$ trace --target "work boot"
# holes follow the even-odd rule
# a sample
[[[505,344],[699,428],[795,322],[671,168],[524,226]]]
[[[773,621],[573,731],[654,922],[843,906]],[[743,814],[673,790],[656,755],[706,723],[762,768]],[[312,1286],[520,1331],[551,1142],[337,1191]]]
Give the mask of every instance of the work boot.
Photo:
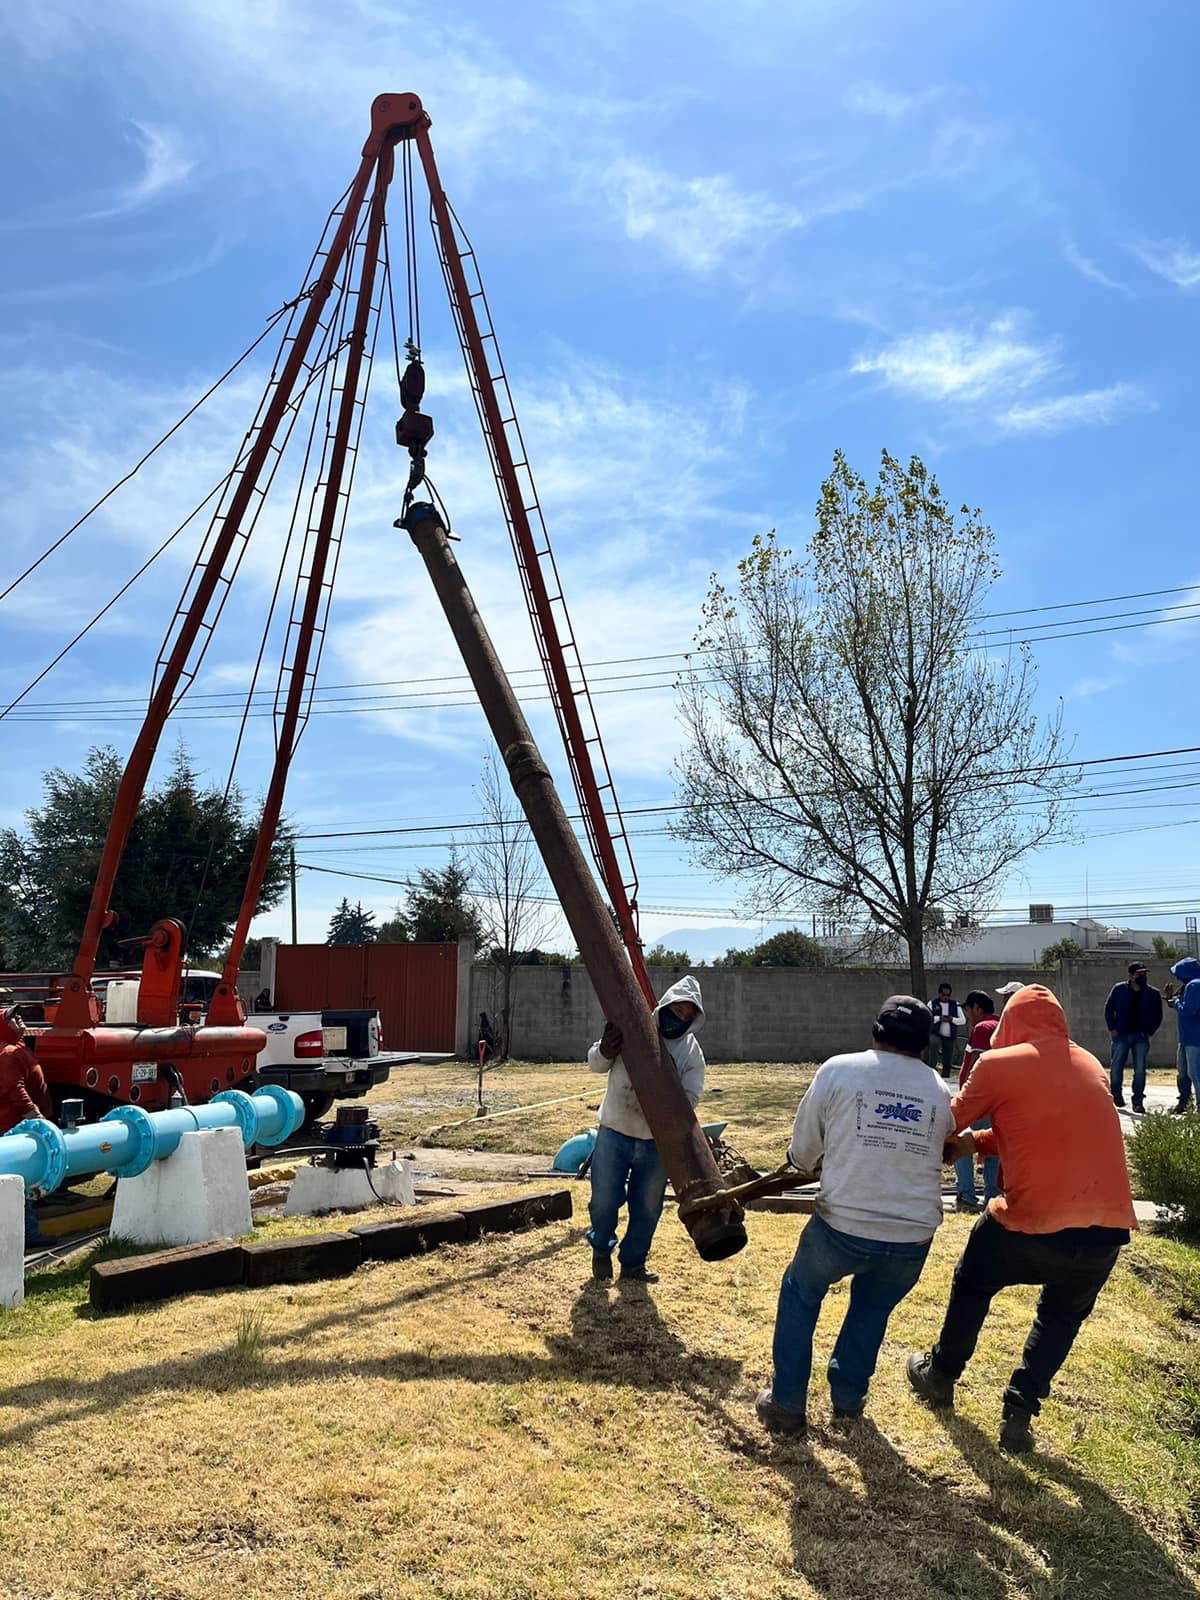
[[[1143,1103],[1135,1103],[1132,1106],[1132,1113],[1135,1115],[1144,1115],[1146,1109]]]
[[[1001,1449],[1011,1453],[1030,1453],[1036,1448],[1032,1427],[1032,1414],[1024,1409],[1005,1405],[998,1443]]]
[[[611,1255],[605,1252],[594,1251],[592,1257],[592,1279],[598,1281],[604,1281],[611,1280],[613,1276],[613,1268]]]
[[[1125,1109],[1125,1102],[1123,1097],[1119,1098],[1114,1096],[1113,1101],[1115,1107],[1119,1109]]]
[[[861,1405],[855,1408],[848,1408],[832,1404],[832,1415],[834,1420],[846,1422],[858,1420],[864,1415],[865,1405]]]
[[[977,1214],[982,1208],[978,1199],[959,1195],[955,1198],[955,1212]]]
[[[620,1275],[620,1282],[630,1282],[649,1285],[657,1283],[659,1279],[658,1275],[647,1270],[645,1266],[630,1268],[623,1268]]]
[[[1187,1113],[1190,1109],[1190,1102],[1180,1101],[1170,1109],[1170,1115],[1182,1115]]]
[[[906,1372],[911,1386],[919,1398],[927,1404],[937,1409],[953,1408],[955,1380],[940,1371],[935,1365],[931,1354],[912,1353],[907,1357]]]
[[[806,1430],[807,1424],[806,1413],[789,1410],[776,1404],[773,1398],[772,1391],[768,1388],[761,1391],[756,1398],[755,1405],[756,1414],[766,1429],[773,1434],[794,1436],[803,1434]]]

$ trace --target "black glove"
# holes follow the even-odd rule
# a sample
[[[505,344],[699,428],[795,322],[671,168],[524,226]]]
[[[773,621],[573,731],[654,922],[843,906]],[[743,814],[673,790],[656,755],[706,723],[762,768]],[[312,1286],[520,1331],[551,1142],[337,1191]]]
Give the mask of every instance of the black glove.
[[[621,1029],[615,1025],[606,1021],[599,1043],[600,1053],[611,1062],[620,1052],[623,1040],[623,1035]]]

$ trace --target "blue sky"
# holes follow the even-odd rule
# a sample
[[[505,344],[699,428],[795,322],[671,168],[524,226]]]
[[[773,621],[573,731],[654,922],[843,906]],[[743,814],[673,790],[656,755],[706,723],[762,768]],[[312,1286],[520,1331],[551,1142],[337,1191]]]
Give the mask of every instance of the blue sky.
[[[593,669],[601,725],[626,807],[669,803],[679,734],[669,682],[692,636],[710,570],[728,571],[756,532],[772,527],[798,546],[835,447],[870,474],[882,447],[926,457],[952,500],[980,506],[995,530],[1004,573],[991,602],[1025,636],[1033,607],[1174,588],[1178,593],[1078,610],[1079,617],[1142,609],[1123,629],[1037,644],[1042,709],[1059,704],[1079,758],[1192,745],[1200,613],[1153,611],[1200,600],[1192,488],[1200,315],[1200,225],[1191,170],[1196,131],[1191,78],[1200,20],[1181,5],[802,3],[592,0],[512,6],[175,0],[175,4],[49,0],[0,15],[5,168],[0,337],[7,560],[19,571],[135,460],[296,292],[327,211],[354,171],[375,93],[415,89],[429,110],[445,184],[478,252],[584,658]],[[410,826],[475,817],[486,729],[457,682],[462,672],[409,544],[392,533],[404,476],[390,433],[397,408],[379,363],[322,671],[330,704],[309,724],[287,803],[300,833]],[[141,475],[0,606],[0,687],[18,692],[223,474],[267,369],[254,358]],[[1044,852],[1002,888],[1000,916],[1032,900],[1105,907],[1106,920],[1176,928],[1200,892],[1195,757],[1089,776],[1077,843]],[[199,532],[184,537],[0,728],[0,820],[17,823],[46,765],[76,766],[90,742],[126,747]],[[430,466],[463,538],[458,554],[511,669],[536,660],[427,233],[419,232],[429,408],[438,422]],[[647,936],[732,922],[739,889],[693,870],[670,839],[634,819]],[[208,697],[245,687],[286,516],[265,515],[194,691]],[[399,879],[446,853],[416,834],[311,841],[301,858],[324,868]],[[386,914],[398,890],[312,871],[301,876],[301,936],[319,937],[343,893]],[[236,724],[213,697],[185,704],[181,729],[201,767],[223,781]],[[251,793],[266,783],[270,721],[253,722],[238,772]],[[545,753],[562,770],[544,705],[528,704]],[[386,711],[348,699],[361,684],[392,686]],[[629,684],[646,656],[668,657],[662,674]],[[256,930],[285,933],[282,908]]]

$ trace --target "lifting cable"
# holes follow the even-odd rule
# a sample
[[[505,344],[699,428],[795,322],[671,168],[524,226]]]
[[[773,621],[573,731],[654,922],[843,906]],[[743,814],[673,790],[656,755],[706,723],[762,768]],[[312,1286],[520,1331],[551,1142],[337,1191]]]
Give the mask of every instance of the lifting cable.
[[[317,388],[312,414],[296,484],[288,530],[283,545],[249,683],[242,708],[221,802],[214,822],[197,889],[190,928],[196,924],[202,905],[219,832],[227,817],[238,764],[283,585],[295,537],[322,410],[323,397],[336,387],[337,361],[345,346],[345,312],[354,247],[346,253],[337,295],[308,380],[295,400],[295,418],[315,381]],[[290,424],[268,481],[268,489],[282,458],[294,424]]]
[[[317,246],[311,258],[303,280],[307,287],[270,316],[263,330],[226,370],[150,448],[139,460],[38,557],[0,592],[0,603],[55,552],[99,509],[122,487],[131,480],[154,455],[212,396],[243,364],[286,315],[289,328],[299,306],[311,294],[313,285],[312,273],[334,218],[344,203],[349,190],[348,185],[330,211]]]

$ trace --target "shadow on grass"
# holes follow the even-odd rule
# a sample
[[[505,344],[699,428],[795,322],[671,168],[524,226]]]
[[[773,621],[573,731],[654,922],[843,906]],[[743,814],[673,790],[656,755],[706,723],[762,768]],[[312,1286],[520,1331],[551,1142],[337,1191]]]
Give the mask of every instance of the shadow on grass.
[[[1067,1595],[1126,1600],[1135,1595],[1155,1600],[1194,1600],[1199,1591],[1193,1580],[1104,1489],[1059,1458],[1037,1455],[1021,1462],[1003,1452],[976,1426],[950,1414],[941,1420],[977,1481],[963,1475],[951,1482],[917,1471],[869,1419],[821,1435],[825,1445],[844,1454],[860,1476],[861,1488],[851,1489],[826,1469],[806,1441],[761,1444],[751,1451],[789,1484],[793,1564],[825,1600],[860,1600],[867,1595],[960,1597],[964,1600],[1009,1600],[1016,1595],[1056,1600]]]
[[[572,1305],[570,1333],[546,1338],[546,1356],[459,1353],[434,1356],[427,1349],[391,1348],[387,1354],[348,1359],[339,1353],[325,1358],[303,1354],[306,1344],[318,1333],[348,1323],[366,1324],[385,1314],[392,1322],[401,1308],[506,1274],[523,1272],[536,1262],[578,1246],[580,1233],[576,1230],[535,1250],[493,1262],[473,1273],[458,1272],[371,1304],[338,1310],[262,1340],[262,1352],[300,1350],[247,1367],[225,1349],[153,1363],[128,1372],[84,1383],[54,1376],[0,1391],[0,1408],[20,1408],[24,1415],[0,1434],[0,1447],[29,1441],[45,1428],[83,1423],[91,1416],[165,1393],[207,1389],[220,1394],[243,1389],[257,1392],[351,1376],[399,1384],[449,1378],[484,1384],[572,1380],[607,1385],[618,1383],[644,1389],[679,1390],[697,1397],[727,1393],[741,1373],[739,1360],[694,1355],[666,1326],[646,1289],[632,1286],[611,1291],[588,1282]]]

